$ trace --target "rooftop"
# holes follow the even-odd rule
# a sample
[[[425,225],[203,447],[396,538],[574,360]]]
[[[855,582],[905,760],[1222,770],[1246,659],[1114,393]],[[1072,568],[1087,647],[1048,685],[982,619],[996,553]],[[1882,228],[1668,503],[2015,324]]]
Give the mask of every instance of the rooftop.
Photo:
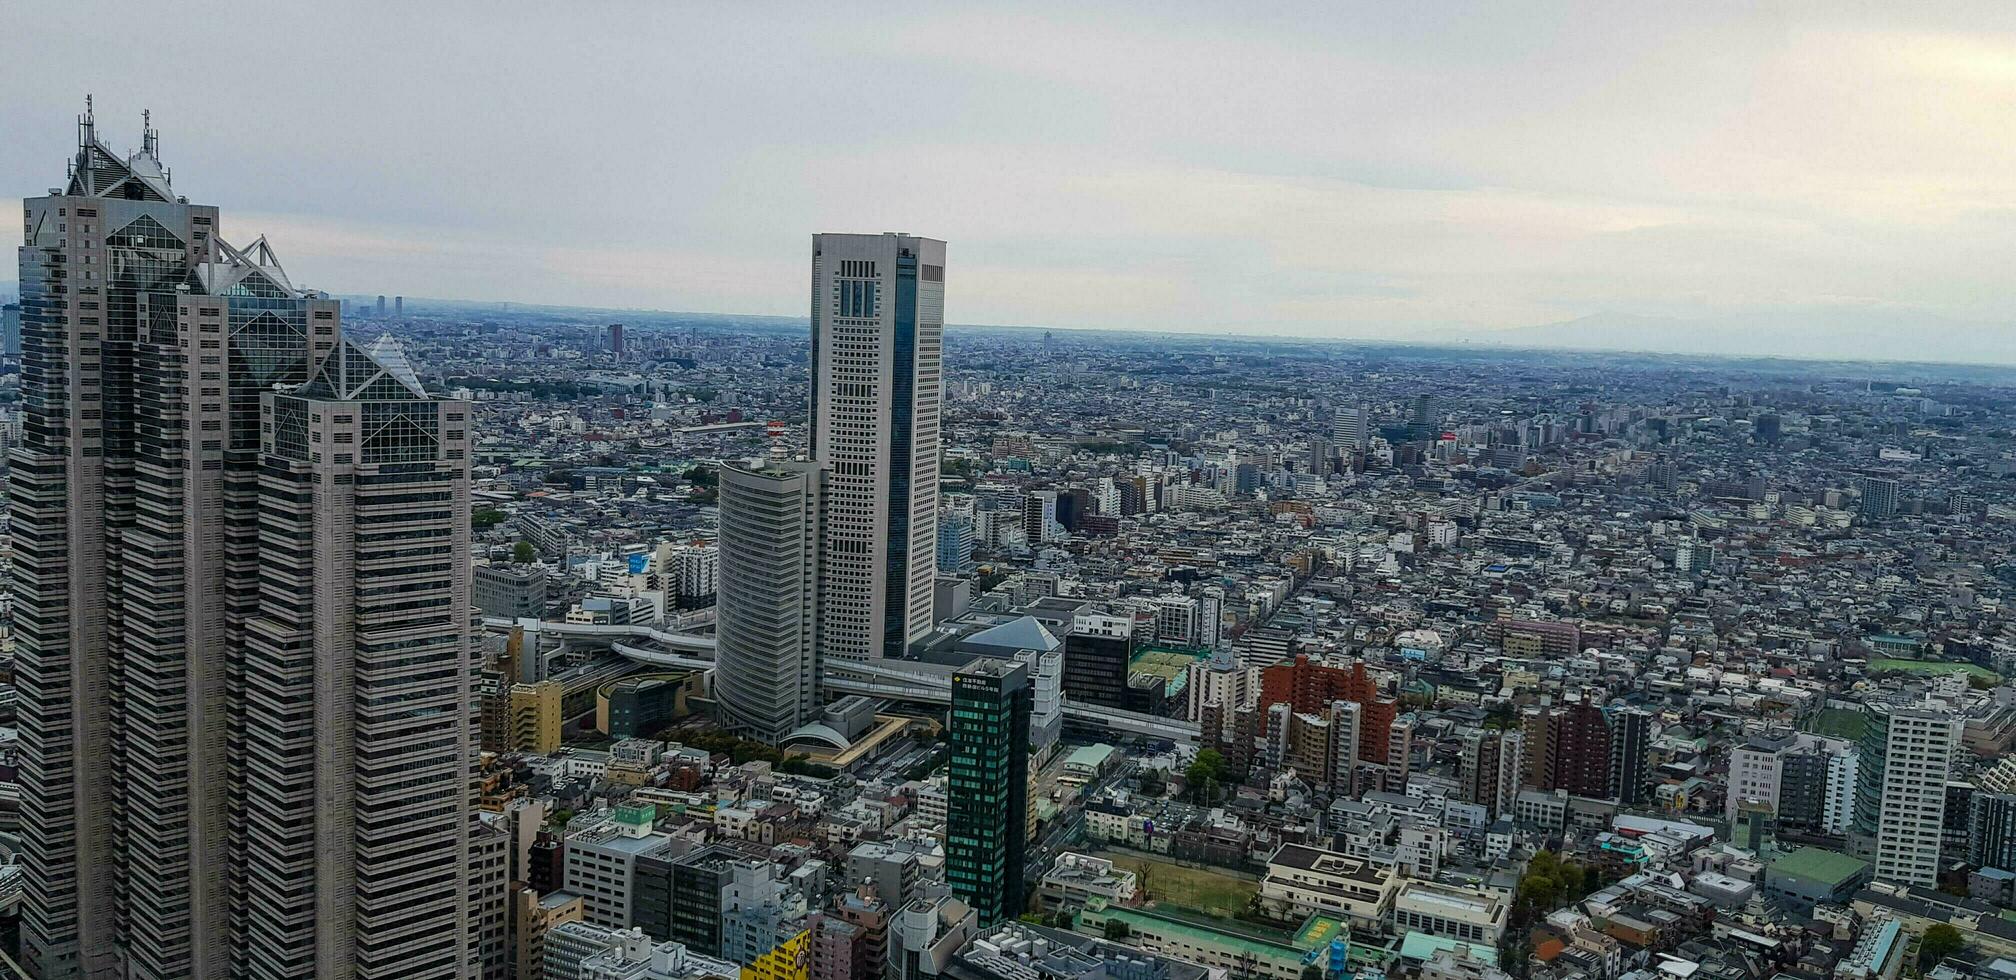
[[[1845,882],[1867,871],[1870,866],[1861,860],[1839,852],[1808,846],[1774,858],[1769,867],[1773,873],[1835,885]]]

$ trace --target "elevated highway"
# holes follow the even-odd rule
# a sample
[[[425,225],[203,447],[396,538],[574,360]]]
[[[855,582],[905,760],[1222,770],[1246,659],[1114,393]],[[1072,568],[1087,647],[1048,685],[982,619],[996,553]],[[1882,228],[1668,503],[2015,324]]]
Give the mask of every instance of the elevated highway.
[[[529,631],[587,645],[602,646],[634,662],[660,668],[706,671],[715,668],[715,638],[637,625],[582,624],[552,621],[525,624]],[[936,705],[949,705],[953,666],[907,661],[828,661],[822,669],[822,682],[828,691]],[[1187,721],[1079,703],[1066,699],[1062,709],[1067,726],[1105,730],[1117,734],[1195,744],[1200,732],[1196,724]],[[486,616],[484,626],[499,633],[521,624],[517,620]]]

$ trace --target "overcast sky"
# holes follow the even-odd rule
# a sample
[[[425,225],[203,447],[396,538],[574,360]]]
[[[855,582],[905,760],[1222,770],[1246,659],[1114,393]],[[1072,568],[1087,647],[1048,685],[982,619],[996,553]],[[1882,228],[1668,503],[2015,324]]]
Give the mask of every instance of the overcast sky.
[[[100,126],[117,150],[138,145],[141,109],[151,108],[180,192],[222,208],[228,238],[269,235],[297,282],[332,291],[803,316],[811,232],[903,230],[949,240],[947,318],[956,322],[1404,337],[1444,330],[1516,327],[1609,312],[1700,318],[1838,309],[2005,324],[2016,319],[2016,4],[1608,4],[874,3],[101,3],[84,0],[0,2],[0,194],[35,193],[60,181],[85,91],[96,93]],[[0,234],[18,236],[19,206],[0,199]]]

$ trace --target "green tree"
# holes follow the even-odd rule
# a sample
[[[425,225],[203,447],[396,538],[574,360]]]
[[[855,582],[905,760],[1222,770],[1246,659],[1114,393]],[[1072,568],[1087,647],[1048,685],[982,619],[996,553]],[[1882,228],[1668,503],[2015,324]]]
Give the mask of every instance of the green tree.
[[[1127,922],[1110,918],[1105,923],[1103,929],[1105,939],[1117,942],[1128,939],[1131,931]]]
[[[1214,749],[1207,748],[1199,752],[1185,771],[1185,780],[1194,798],[1201,803],[1209,803],[1216,799],[1219,786],[1224,780],[1229,770],[1229,765],[1221,753]]]
[[[1965,946],[1965,939],[1957,928],[1950,924],[1940,923],[1927,928],[1919,942],[1918,966],[1921,971],[1930,969]]]
[[[1549,851],[1541,851],[1534,855],[1519,883],[1515,896],[1512,916],[1515,930],[1539,920],[1552,911],[1581,899],[1602,886],[1602,875],[1599,868],[1585,866]]]
[[[493,527],[504,522],[509,517],[502,511],[493,507],[482,507],[473,509],[471,515],[472,528],[479,531]]]
[[[535,561],[537,557],[536,549],[530,542],[521,540],[514,545],[513,552],[513,561],[520,564],[529,564]]]

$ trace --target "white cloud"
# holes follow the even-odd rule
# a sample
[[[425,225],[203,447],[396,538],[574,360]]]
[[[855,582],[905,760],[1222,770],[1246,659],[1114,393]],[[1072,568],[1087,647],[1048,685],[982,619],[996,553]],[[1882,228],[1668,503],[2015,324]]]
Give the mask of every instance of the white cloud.
[[[0,33],[0,190],[38,189],[60,174],[73,104],[87,86],[129,116],[150,100],[184,192],[222,207],[234,238],[267,232],[297,278],[330,290],[801,314],[807,237],[816,230],[907,230],[949,239],[954,269],[947,314],[958,321],[1406,336],[1451,327],[1503,327],[1615,310],[1684,317],[1841,307],[2006,322],[2016,317],[2003,266],[2016,240],[2016,10],[1993,3],[1871,9],[1538,4],[939,4],[874,18],[824,4],[745,5],[698,14],[647,2],[599,4],[591,15],[534,4],[343,5],[333,11],[164,17],[142,36],[103,38],[86,59],[71,39],[110,8],[104,0],[22,0],[9,10],[26,29]],[[234,77],[261,79],[261,101],[221,100],[204,74],[157,71],[158,53],[184,45],[232,51]]]

